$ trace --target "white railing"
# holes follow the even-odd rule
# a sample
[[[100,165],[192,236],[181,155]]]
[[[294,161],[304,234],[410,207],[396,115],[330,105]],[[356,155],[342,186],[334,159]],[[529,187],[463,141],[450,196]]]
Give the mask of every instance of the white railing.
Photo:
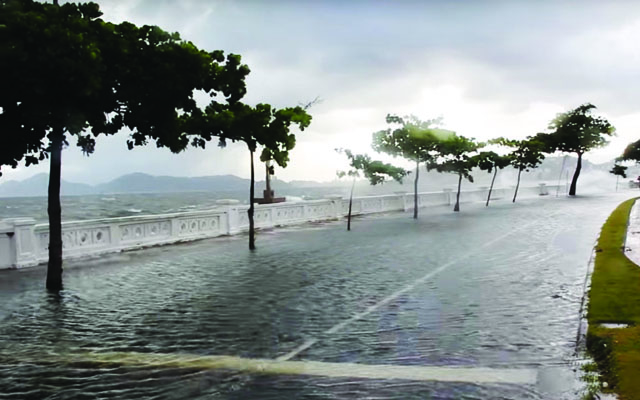
[[[112,218],[62,223],[63,253],[65,259],[83,257],[213,237],[234,234],[248,230],[247,205],[232,205],[204,211]],[[36,265],[48,261],[49,224],[37,224],[30,218],[0,220],[0,268],[18,268]],[[334,198],[319,200],[256,205],[254,219],[256,228],[268,228],[344,217],[348,211],[348,199]],[[359,197],[353,198],[352,215],[411,210],[414,206],[414,197],[412,193]],[[446,188],[443,192],[418,193],[418,207],[450,205],[455,201],[455,192]],[[460,202],[485,201],[488,194],[488,187],[477,190],[461,192]],[[555,187],[540,185],[536,187],[521,188],[520,195],[529,196],[555,192]],[[507,197],[513,190],[493,189],[492,199],[498,200]]]

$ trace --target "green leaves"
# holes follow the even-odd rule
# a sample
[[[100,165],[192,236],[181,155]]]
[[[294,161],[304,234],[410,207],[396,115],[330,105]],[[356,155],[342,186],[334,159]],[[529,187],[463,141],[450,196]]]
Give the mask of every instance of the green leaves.
[[[110,36],[110,31],[105,23],[98,18],[101,14],[97,5],[93,3],[78,5],[71,3],[58,6],[25,0],[2,0],[0,4],[0,25],[5,26],[0,31],[0,104],[4,112],[0,115],[0,131],[11,138],[11,145],[0,146],[0,165],[9,165],[15,167],[20,160],[25,159],[30,165],[46,158],[48,136],[57,128],[65,141],[65,132],[76,136],[91,127],[94,135],[113,132],[113,128],[105,123],[105,115],[116,111],[118,106],[113,95],[114,79],[104,72],[108,69],[101,46]],[[85,152],[90,152],[94,149],[89,140],[83,140],[79,142]]]
[[[614,165],[610,171],[609,172],[615,175],[620,176],[623,178],[627,178],[626,171],[628,168],[628,167],[617,164],[614,164]]]
[[[353,154],[349,149],[336,149],[337,152],[345,154],[349,160],[351,169],[348,171],[338,171],[337,174],[339,178],[346,176],[355,177],[359,177],[361,173],[368,179],[371,185],[375,185],[383,183],[389,179],[402,183],[403,178],[410,173],[404,169],[378,160],[372,160],[371,157],[365,154]]]
[[[548,128],[552,131],[547,138],[551,140],[547,143],[555,150],[565,152],[569,152],[582,154],[594,148],[602,147],[608,143],[607,136],[613,136],[615,133],[615,128],[604,118],[592,115],[591,113],[596,107],[592,104],[586,103],[573,110],[559,114],[551,121]]]
[[[445,138],[437,142],[436,149],[437,156],[431,161],[427,163],[427,168],[436,170],[439,172],[455,173],[464,177],[472,183],[474,178],[470,175],[471,170],[478,165],[478,158],[474,156],[475,152],[485,144],[477,143],[474,139],[456,135],[451,131]]]
[[[63,141],[68,134],[80,137],[78,144],[87,154],[94,150],[96,135],[117,133],[125,125],[133,131],[127,143],[129,148],[155,141],[157,146],[166,147],[175,152],[182,151],[190,142],[190,132],[202,125],[203,113],[196,105],[193,92],[200,89],[213,97],[221,93],[228,104],[239,101],[246,92],[244,80],[249,70],[238,55],[226,55],[221,51],[207,52],[180,38],[177,33],[169,33],[156,26],[136,26],[130,23],[113,24],[102,21],[98,5],[94,3],[79,4],[67,3],[60,6],[28,0],[0,0],[0,73],[0,108],[0,131],[11,136],[12,146],[0,146],[0,165],[16,166],[22,158],[34,164],[46,157],[48,139],[52,131],[60,132]]]
[[[435,155],[435,151],[436,145],[445,131],[440,129],[436,129],[436,125],[440,123],[440,119],[436,119],[423,121],[414,116],[409,116],[401,117],[394,115],[387,115],[386,120],[392,127],[374,133],[372,146],[375,151],[382,152],[395,156],[399,156],[414,161],[426,162],[432,159]]]
[[[276,109],[268,104],[259,104],[253,107],[240,102],[231,103],[225,106],[212,101],[207,107],[203,116],[196,121],[191,133],[193,143],[202,147],[214,137],[218,138],[220,145],[224,146],[228,140],[234,142],[240,141],[245,142],[251,152],[255,152],[259,146],[262,147],[261,161],[275,161],[280,167],[286,167],[289,160],[289,151],[293,149],[296,143],[295,136],[291,131],[291,125],[297,125],[301,132],[311,124],[311,117],[303,108],[299,107]]]
[[[629,144],[624,150],[622,156],[618,158],[621,161],[635,161],[636,163],[640,162],[640,140]]]
[[[527,171],[532,168],[536,168],[544,159],[545,157],[544,153],[551,151],[549,143],[549,135],[543,134],[538,134],[535,136],[531,136],[523,140],[516,140],[501,138],[496,139],[492,142],[498,144],[514,149],[507,156],[510,160],[512,166],[517,169]]]
[[[486,152],[481,152],[474,156],[473,157],[476,164],[481,170],[486,171],[490,173],[497,169],[503,169],[510,165],[512,161],[512,155],[500,155],[492,151],[484,151]]]

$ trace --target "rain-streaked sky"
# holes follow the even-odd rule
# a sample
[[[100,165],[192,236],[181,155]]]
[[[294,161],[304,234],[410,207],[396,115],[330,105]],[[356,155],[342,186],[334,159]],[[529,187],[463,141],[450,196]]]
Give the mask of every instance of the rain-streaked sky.
[[[617,157],[627,143],[640,139],[640,1],[322,1],[106,0],[99,2],[107,21],[157,25],[168,31],[177,31],[201,48],[241,54],[249,68],[247,103],[269,102],[277,107],[295,106],[319,96],[323,101],[312,108],[313,123],[299,136],[288,169],[278,169],[275,175],[284,180],[332,180],[345,163],[334,150],[337,146],[370,153],[371,133],[384,128],[386,113],[413,114],[425,119],[443,116],[445,127],[459,134],[484,140],[499,136],[519,138],[544,130],[554,115],[588,101],[598,106],[598,113],[608,118],[619,130],[609,146],[586,155],[597,163]],[[227,174],[249,177],[248,151],[240,144],[225,148],[191,149],[178,155],[151,145],[131,151],[126,149],[126,132],[98,140],[95,154],[87,158],[73,145],[63,152],[63,180],[98,184],[133,171],[160,175],[193,176]],[[0,181],[25,178],[48,169],[47,163],[33,167],[4,170]]]

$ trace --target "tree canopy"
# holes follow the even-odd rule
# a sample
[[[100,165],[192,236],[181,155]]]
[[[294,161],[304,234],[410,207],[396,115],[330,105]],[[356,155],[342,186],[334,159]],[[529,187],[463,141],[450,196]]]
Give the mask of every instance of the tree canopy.
[[[569,193],[572,196],[576,194],[577,182],[581,169],[582,163],[582,157],[584,153],[592,149],[604,146],[608,143],[607,137],[615,135],[615,128],[605,119],[601,117],[592,115],[592,111],[597,108],[592,104],[587,103],[567,112],[559,114],[551,121],[548,128],[552,131],[546,136],[549,149],[552,150],[570,153],[576,153],[578,157],[577,165],[572,180]]]
[[[370,156],[365,154],[355,154],[351,151],[347,149],[337,149],[337,151],[346,155],[349,160],[350,169],[347,171],[338,171],[338,177],[350,176],[353,177],[359,177],[361,172],[371,185],[375,185],[383,183],[389,179],[402,183],[403,178],[411,172],[399,167],[377,160],[372,160]]]
[[[197,146],[205,147],[206,143],[214,138],[218,138],[218,145],[224,147],[228,141],[234,142],[243,141],[252,153],[262,147],[260,161],[275,161],[280,167],[286,167],[289,160],[289,151],[295,147],[296,141],[295,133],[291,133],[291,125],[297,125],[300,130],[307,128],[311,122],[311,117],[301,106],[277,109],[268,104],[259,104],[254,107],[241,102],[237,102],[227,105],[213,102],[207,106],[202,124],[195,129],[190,131],[192,135],[192,142]]]
[[[113,134],[123,125],[120,119],[109,119],[105,116],[118,111],[119,107],[115,93],[117,78],[114,73],[107,73],[113,64],[106,53],[119,47],[121,39],[111,32],[113,28],[99,19],[101,13],[96,3],[53,5],[31,1],[1,0],[0,5],[0,84],[0,130],[11,145],[0,146],[0,164],[15,167],[24,158],[28,166],[46,158],[48,150],[47,135],[56,130],[78,136],[78,144],[86,154],[94,150],[94,140],[85,130],[89,127],[94,136],[101,134]]]
[[[625,148],[622,155],[617,159],[620,161],[635,161],[636,163],[640,162],[640,140],[629,144]]]
[[[501,138],[496,139],[492,142],[511,148],[511,153],[507,156],[511,161],[512,166],[519,171],[528,171],[531,169],[535,168],[544,160],[545,156],[544,151],[548,149],[548,143],[543,135],[538,135],[521,140]]]
[[[572,153],[582,154],[592,149],[604,146],[608,143],[607,137],[614,135],[615,129],[606,119],[601,117],[592,115],[592,111],[597,108],[592,104],[587,103],[567,112],[558,114],[550,123],[548,127],[551,132],[547,137],[552,148],[558,151]]]
[[[500,169],[503,169],[511,165],[512,160],[510,155],[500,155],[492,151],[483,151],[474,156],[475,163],[481,170],[486,171],[490,173]]]
[[[609,172],[613,174],[614,175],[619,176],[623,178],[627,177],[626,171],[628,168],[627,166],[623,166],[619,164],[614,164],[612,168]]]
[[[0,164],[15,167],[23,158],[28,166],[45,159],[50,149],[48,141],[57,134],[65,144],[67,134],[75,135],[79,146],[88,154],[95,150],[95,137],[101,134],[113,134],[125,126],[132,130],[129,147],[146,144],[148,139],[154,139],[157,145],[169,147],[173,151],[179,151],[189,143],[184,130],[187,119],[198,112],[193,95],[195,90],[202,90],[212,97],[221,92],[228,101],[238,101],[246,92],[244,80],[249,71],[237,55],[224,56],[222,51],[206,52],[181,39],[177,33],[168,33],[155,26],[137,27],[130,23],[112,24],[99,19],[102,14],[96,3],[52,5],[28,0],[0,0],[0,44],[0,73],[4,77],[0,82],[0,130],[11,137],[12,146],[2,146],[0,150]]]
[[[423,121],[414,116],[408,116],[402,117],[394,115],[387,115],[386,122],[392,126],[384,130],[379,131],[373,134],[373,141],[372,146],[375,151],[382,152],[395,156],[399,156],[409,160],[423,162],[429,161],[434,155],[435,148],[438,141],[440,133],[437,127],[440,123],[440,119],[434,119]]]
[[[456,200],[454,207],[454,211],[458,212],[460,208],[459,203],[462,179],[465,178],[473,183],[473,178],[470,171],[477,166],[478,159],[474,156],[478,149],[485,145],[482,143],[478,143],[473,139],[457,135],[453,132],[448,132],[448,135],[436,144],[437,157],[427,164],[427,169],[435,169],[439,172],[444,172],[453,173],[458,175],[458,182]]]
[[[483,143],[478,143],[472,138],[467,138],[451,132],[446,138],[438,142],[436,147],[437,151],[437,158],[427,164],[428,168],[437,170],[439,172],[446,172],[458,174],[473,183],[473,178],[470,174],[471,170],[477,166],[478,158],[473,155],[479,148],[483,147]]]

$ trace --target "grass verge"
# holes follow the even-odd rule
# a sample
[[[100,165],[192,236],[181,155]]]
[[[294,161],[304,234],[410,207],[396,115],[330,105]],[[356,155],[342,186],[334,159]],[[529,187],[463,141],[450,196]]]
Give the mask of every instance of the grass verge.
[[[640,399],[640,268],[623,254],[624,245],[630,211],[636,199],[631,199],[620,204],[609,217],[603,226],[597,243],[595,265],[589,294],[588,315],[587,348],[598,365],[604,382],[608,383],[608,389],[617,393],[622,400]],[[610,329],[603,327],[603,323],[629,324],[627,328]]]

